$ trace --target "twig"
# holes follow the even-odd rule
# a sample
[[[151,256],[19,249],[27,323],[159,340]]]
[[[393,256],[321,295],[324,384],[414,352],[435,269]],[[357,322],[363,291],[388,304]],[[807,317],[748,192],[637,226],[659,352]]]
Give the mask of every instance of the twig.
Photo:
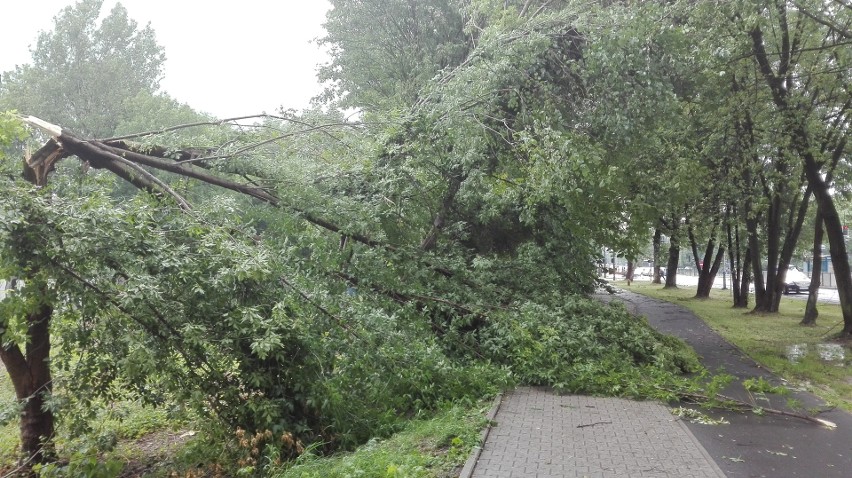
[[[273,143],[289,137],[295,136],[301,134],[319,130],[323,130],[330,127],[341,126],[349,126],[338,123],[328,123],[326,124],[318,125],[294,132],[282,134],[272,138],[247,145],[237,150],[232,153],[220,155],[209,156],[189,159],[177,162],[177,164],[192,163],[220,159],[227,159],[267,144]]]
[[[743,411],[753,411],[759,408],[763,412],[781,416],[797,418],[817,424],[825,426],[830,429],[834,429],[838,426],[830,421],[799,413],[764,407],[759,407],[744,401],[735,398],[720,394],[716,394],[714,398],[719,399],[735,407],[736,410]],[[702,403],[712,402],[709,396],[697,393],[666,390],[684,399],[689,399],[698,403]]]
[[[597,422],[593,422],[595,423],[577,425],[576,429],[577,428],[581,428],[592,427],[598,425],[609,424],[613,423],[610,421],[601,421]]]

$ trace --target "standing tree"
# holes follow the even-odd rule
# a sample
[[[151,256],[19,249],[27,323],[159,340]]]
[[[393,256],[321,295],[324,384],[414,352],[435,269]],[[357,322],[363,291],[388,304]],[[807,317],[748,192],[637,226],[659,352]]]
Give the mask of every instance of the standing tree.
[[[844,320],[843,337],[852,337],[852,278],[842,225],[826,174],[845,155],[849,116],[852,111],[851,83],[848,73],[850,58],[847,39],[838,31],[789,6],[787,2],[775,0],[756,3],[754,12],[746,12],[745,32],[750,40],[752,59],[781,123],[789,152],[798,158],[808,183],[808,196],[812,189],[823,222],[837,279],[838,291]],[[849,18],[850,10],[841,7],[838,18]],[[791,256],[793,245],[788,245]]]
[[[331,62],[319,69],[319,79],[333,82],[327,96],[343,100],[342,105],[373,111],[409,105],[421,98],[421,89],[442,69],[455,67],[464,60],[470,48],[464,31],[465,23],[458,0],[331,0],[332,7],[324,25],[328,33],[319,43],[330,47]]]
[[[132,116],[125,101],[135,97],[141,92],[153,93],[158,89],[165,57],[162,47],[157,44],[153,30],[150,25],[140,28],[136,22],[128,17],[128,11],[119,3],[98,23],[103,0],[82,0],[72,6],[66,7],[54,18],[54,30],[40,33],[35,47],[32,51],[32,63],[19,66],[13,71],[4,73],[0,93],[0,110],[13,109],[45,119],[87,136],[104,137],[113,135],[117,126]]]

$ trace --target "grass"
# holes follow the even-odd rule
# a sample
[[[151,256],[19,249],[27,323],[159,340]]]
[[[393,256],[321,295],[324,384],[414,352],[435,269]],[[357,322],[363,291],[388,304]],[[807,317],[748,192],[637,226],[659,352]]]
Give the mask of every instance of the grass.
[[[714,330],[756,361],[797,387],[805,388],[827,401],[852,412],[852,348],[845,343],[845,359],[841,361],[827,361],[820,359],[817,354],[809,353],[794,363],[788,357],[788,346],[804,345],[807,350],[814,351],[817,345],[830,342],[832,337],[842,329],[842,318],[839,306],[832,304],[818,304],[819,314],[816,326],[806,327],[798,325],[804,315],[805,300],[782,297],[779,314],[753,314],[749,310],[733,309],[729,291],[713,289],[709,300],[694,300],[695,287],[686,287],[670,290],[662,289],[660,285],[634,282],[628,290],[681,305],[691,310]],[[626,284],[616,284],[622,287]]]
[[[407,425],[406,429],[385,440],[374,440],[361,447],[354,452],[325,458],[320,458],[305,454],[286,470],[270,475],[279,478],[359,477],[366,478],[394,478],[398,477],[415,478],[433,478],[458,476],[461,468],[475,446],[480,445],[480,430],[486,425],[485,410],[492,405],[484,402],[472,407],[454,406],[430,418],[414,420]]]

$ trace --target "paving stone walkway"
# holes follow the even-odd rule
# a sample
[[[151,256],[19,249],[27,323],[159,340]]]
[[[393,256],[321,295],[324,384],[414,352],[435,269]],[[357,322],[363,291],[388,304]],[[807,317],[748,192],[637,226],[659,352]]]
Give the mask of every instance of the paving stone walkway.
[[[706,425],[683,422],[671,414],[668,407],[660,403],[580,396],[561,396],[541,388],[520,388],[505,394],[496,412],[492,409],[495,424],[487,433],[483,448],[473,455],[461,473],[462,478],[662,477],[793,478],[852,478],[852,414],[828,407],[818,397],[803,391],[793,391],[791,395],[807,410],[823,410],[819,417],[838,424],[836,429],[829,429],[791,416],[761,415],[708,410],[708,415],[728,421],[727,425]],[[632,313],[646,317],[650,325],[661,332],[679,337],[694,347],[708,370],[722,370],[740,379],[762,377],[774,384],[783,382],[728,343],[693,314],[679,305],[662,302],[622,290],[617,296],[599,295],[600,301],[622,301]],[[788,397],[768,395],[761,398],[760,405],[784,410]],[[727,395],[745,399],[750,395],[735,381],[724,390]]]
[[[639,477],[719,478],[725,476],[697,442],[691,432],[664,406],[658,403],[609,398],[568,395],[561,396],[540,388],[519,388],[505,395],[495,418],[496,425],[491,429],[471,476],[476,478]]]

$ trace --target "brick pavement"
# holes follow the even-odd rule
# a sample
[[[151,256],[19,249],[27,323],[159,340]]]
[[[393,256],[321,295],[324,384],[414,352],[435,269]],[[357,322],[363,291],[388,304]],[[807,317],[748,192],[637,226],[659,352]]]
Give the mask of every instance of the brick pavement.
[[[631,400],[570,395],[561,396],[543,389],[522,387],[508,393],[503,398],[495,419],[496,424],[490,431],[472,472],[472,478],[625,477],[669,477],[688,478],[725,476],[707,454],[689,430],[664,405],[654,402],[639,402]]]

